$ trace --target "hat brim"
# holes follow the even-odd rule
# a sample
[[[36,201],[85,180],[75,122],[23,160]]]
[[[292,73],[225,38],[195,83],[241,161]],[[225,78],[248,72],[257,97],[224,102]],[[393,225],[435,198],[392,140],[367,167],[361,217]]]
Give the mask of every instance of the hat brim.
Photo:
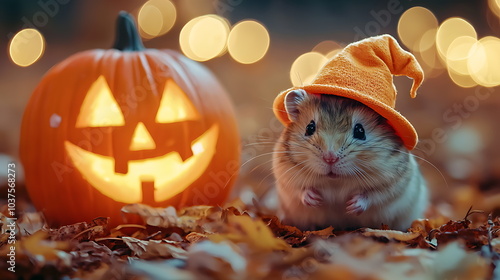
[[[413,150],[418,142],[418,136],[416,131],[409,121],[397,111],[391,107],[367,95],[348,88],[329,85],[312,84],[300,87],[293,87],[280,93],[273,102],[273,110],[279,121],[285,125],[287,125],[291,122],[285,109],[284,103],[284,99],[287,93],[293,90],[302,89],[311,94],[328,94],[352,99],[362,103],[372,109],[383,117],[387,119],[388,123],[393,127],[397,134],[402,140],[405,146],[409,150]]]

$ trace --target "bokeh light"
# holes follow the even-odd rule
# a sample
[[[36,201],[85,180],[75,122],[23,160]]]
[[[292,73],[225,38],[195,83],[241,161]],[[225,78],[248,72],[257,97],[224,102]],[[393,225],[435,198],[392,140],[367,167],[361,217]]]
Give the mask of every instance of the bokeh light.
[[[414,47],[416,48],[418,52],[422,52],[427,51],[431,49],[434,51],[435,50],[436,40],[437,28],[433,28],[428,30],[422,35],[422,36],[419,41],[418,47]]]
[[[312,52],[317,52],[322,54],[326,56],[330,53],[336,50],[340,50],[342,47],[341,45],[334,41],[330,40],[326,40],[317,44],[312,50]]]
[[[424,71],[426,78],[436,77],[443,72],[444,66],[439,58],[435,45],[435,36],[438,29],[430,29],[423,34],[420,40],[419,51],[413,52],[416,57],[420,63],[422,68]]]
[[[472,79],[480,85],[487,87],[492,87],[500,85],[500,38],[489,36],[481,39],[475,43],[470,50],[468,62],[468,69]]]
[[[454,17],[446,20],[441,24],[437,32],[436,37],[436,46],[439,54],[443,60],[446,60],[446,56],[449,48],[453,41],[459,37],[464,36],[473,37],[471,38],[477,39],[477,34],[474,28],[470,23],[465,20],[461,18]]]
[[[434,42],[434,36],[432,36],[432,32],[435,32],[438,26],[438,21],[434,14],[429,10],[425,8],[417,6],[409,9],[402,14],[399,20],[397,30],[403,44],[405,45],[413,51],[423,51],[433,46]],[[426,36],[422,36],[428,32],[431,32],[431,33]],[[422,43],[421,40],[425,40]]]
[[[190,38],[192,30],[195,25],[201,18],[202,17],[196,17],[185,24],[180,33],[179,37],[179,41],[180,47],[183,53],[188,57],[194,60],[198,61],[203,60],[203,59],[195,55],[190,45]]]
[[[444,72],[444,66],[442,65],[440,60],[434,47],[425,51],[419,53],[417,52],[413,53],[419,62],[424,72],[425,76],[426,79],[431,78],[437,77],[438,76]]]
[[[20,31],[12,38],[10,43],[9,50],[10,57],[14,63],[22,67],[26,67],[31,65],[41,58],[44,52],[45,48],[45,41],[43,35],[39,31],[35,29],[30,28],[28,29],[24,29]]]
[[[216,15],[205,15],[193,19],[186,24],[181,30],[179,40],[182,52],[191,59],[199,61],[206,61],[223,54],[225,50],[229,32],[229,25],[226,19]]]
[[[330,40],[326,40],[319,43],[313,48],[311,52],[316,52],[324,55],[327,59],[331,59],[343,49],[342,45],[334,41]]]
[[[467,155],[476,154],[484,148],[484,140],[481,135],[477,128],[472,126],[466,123],[465,125],[456,130],[449,132],[449,144],[445,147],[450,150],[454,153],[460,155]]]
[[[498,17],[500,17],[500,0],[488,0],[488,5],[491,11]]]
[[[320,53],[316,52],[308,52],[298,57],[292,64],[290,72],[290,76],[293,86],[299,86],[303,85],[310,84],[317,74],[322,67],[328,60],[325,56]]]
[[[446,55],[446,61],[448,68],[459,74],[464,75],[469,75],[468,66],[468,60],[470,51],[473,45],[477,42],[476,38],[468,36],[460,36],[453,41],[448,48]]]
[[[160,33],[163,25],[163,18],[160,10],[156,6],[150,5],[147,1],[141,8],[138,14],[138,23],[140,32],[142,37],[149,38],[157,37]]]
[[[457,85],[464,88],[468,88],[473,87],[479,85],[472,79],[471,75],[458,73],[451,68],[448,68],[448,74],[451,80]]]
[[[228,51],[233,59],[240,63],[247,64],[255,63],[264,57],[269,47],[270,41],[270,37],[266,28],[258,22],[251,20],[247,20],[238,23],[234,26],[229,35],[228,42]]]
[[[437,56],[435,49],[431,49],[418,53],[414,54],[420,58],[419,62],[423,63],[431,69],[440,68],[442,68],[440,64],[439,58]]]
[[[333,58],[336,55],[343,50],[341,49],[335,49],[337,50],[333,50],[325,55],[326,58],[329,59]]]
[[[203,61],[208,60],[223,54],[226,49],[226,45],[230,28],[228,22],[224,19],[218,16],[212,15],[202,16],[193,26],[189,38],[189,44],[193,53]]]
[[[176,9],[174,5],[171,1],[167,0],[148,0],[140,9],[138,15],[138,24],[140,33],[143,38],[150,39],[159,36],[163,35],[169,31],[173,26],[176,20],[177,14]]]

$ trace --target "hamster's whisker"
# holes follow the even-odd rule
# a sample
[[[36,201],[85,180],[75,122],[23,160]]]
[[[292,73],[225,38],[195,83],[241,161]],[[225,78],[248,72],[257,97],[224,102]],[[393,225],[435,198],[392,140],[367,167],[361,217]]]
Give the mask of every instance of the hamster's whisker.
[[[259,141],[275,141],[277,139],[277,135],[268,136],[258,135],[256,136],[250,138],[250,139]],[[272,142],[274,143],[276,142]]]
[[[277,143],[275,142],[269,141],[271,142],[256,142],[245,144],[244,143],[243,147],[255,146],[262,145],[274,145]]]
[[[362,175],[361,173],[360,175],[359,169],[358,169],[354,166],[353,166],[348,170],[353,174],[356,179],[356,180],[361,181],[363,182],[361,183],[365,183],[364,179]]]
[[[297,171],[299,172],[295,172],[292,177],[290,177],[289,181],[294,181],[297,176],[299,176],[299,173],[300,175],[302,171],[306,168],[306,164],[303,164],[303,166]],[[297,167],[301,164],[300,163],[295,166]],[[307,162],[305,161],[303,161],[303,163]]]
[[[261,154],[251,158],[246,161],[242,164],[241,163],[240,169],[250,162],[251,161],[261,157],[264,156],[268,155],[270,153],[264,153],[266,154]]]
[[[304,175],[303,172],[304,169],[308,167],[306,166],[308,165],[304,164],[297,173],[296,171],[295,174],[290,178],[289,182],[295,181],[298,176]],[[304,185],[306,180],[304,179],[306,178],[301,178],[302,180],[302,184],[301,188],[304,189]],[[303,162],[305,163],[305,161]],[[308,171],[307,169],[306,171]],[[306,174],[305,176],[307,176]],[[307,175],[307,172],[306,173]]]
[[[417,146],[413,148],[415,149],[413,150],[419,151],[425,153],[425,151],[421,148]]]
[[[362,168],[356,165],[353,165],[352,167],[356,173],[357,174],[360,176],[363,182],[364,183],[365,183],[367,187],[369,187],[373,188],[374,185],[375,187],[377,183],[375,179]],[[372,169],[371,167],[367,166],[362,162],[361,161],[361,165],[370,169]]]
[[[251,169],[248,173],[252,173],[253,172],[258,168],[264,165],[271,163],[273,160],[274,159],[269,159],[271,160],[268,160],[264,162],[257,165]]]
[[[255,146],[260,147],[258,146],[267,147],[275,147],[273,146],[277,143],[271,139],[267,139],[265,140],[258,140],[254,142],[248,142],[243,144],[242,147],[251,147]]]
[[[306,160],[305,160],[301,162],[295,165],[294,165],[281,174],[278,178],[275,179],[278,181],[282,178],[282,177],[295,168],[301,165],[302,164],[304,164],[308,161]]]
[[[297,71],[295,74],[297,78],[299,81],[300,85],[303,85],[303,82],[299,72]]]
[[[344,141],[341,146],[341,147],[345,147],[346,149],[354,143],[355,139],[353,138],[351,138],[349,143],[347,143],[348,139],[348,137],[346,137]]]
[[[312,186],[315,178],[319,176],[316,172],[316,175],[312,169],[308,169],[306,172],[305,177],[305,183],[308,183],[305,185]]]
[[[369,171],[373,171],[376,172],[380,170],[381,169],[377,169],[373,164],[369,164],[364,161],[356,161],[356,164],[360,166],[358,167],[362,167],[366,169],[368,169],[366,170],[362,170],[366,172],[368,170]]]
[[[292,145],[296,147],[299,147],[305,149],[312,150],[311,147],[306,146],[303,144],[293,142],[289,142],[288,145]]]
[[[240,168],[243,167],[251,161],[261,157],[270,155],[275,154],[286,154],[290,152],[284,151],[274,151],[272,152],[271,152],[260,154],[249,159],[243,163],[240,167]],[[304,154],[306,153],[300,152],[293,152],[296,154]]]
[[[367,184],[366,185],[366,186],[370,186],[370,182],[368,178],[366,176],[364,172],[356,166],[352,166],[353,173],[354,172],[357,176],[354,177],[361,183],[361,185]]]
[[[362,146],[357,148],[353,148],[350,152],[361,152],[366,150],[366,148],[367,144],[371,144],[377,140],[373,139],[367,139],[361,144],[363,144]],[[346,148],[350,146],[358,140],[354,139],[351,139],[351,143],[350,141],[347,147],[346,145]]]
[[[300,189],[304,189],[304,178],[301,177],[300,179],[301,179],[300,181],[298,180],[296,181],[296,179],[299,173],[301,173],[305,166],[305,164],[300,170],[291,176],[287,182],[288,185],[290,185],[290,183],[295,181],[298,182],[301,182],[298,184],[300,185]]]
[[[361,169],[359,170],[365,174],[365,177],[368,181],[370,189],[374,189],[378,184],[378,182],[375,178],[375,177],[368,173],[366,170]],[[373,168],[369,167],[367,168],[374,170]]]
[[[258,187],[262,186],[263,183],[268,177],[273,175],[273,169],[272,167],[269,171],[268,169],[268,174],[261,179],[257,186]],[[258,165],[248,172],[249,174],[253,172],[259,167],[263,166],[263,165],[271,163],[274,160],[272,159],[271,159],[267,161]]]
[[[314,183],[315,176],[314,176],[315,174],[313,170],[309,168],[308,168],[305,173],[304,176],[305,177],[303,181],[302,187],[303,189],[308,188],[314,186],[313,181]],[[318,176],[317,174],[316,176]]]
[[[262,139],[267,141],[262,141],[258,139],[256,140],[258,141],[249,143],[243,145],[243,147],[250,146],[256,146],[260,145],[268,147],[267,146],[267,145],[272,146],[274,147],[276,144],[276,142],[274,138],[264,138]],[[292,145],[306,149],[307,147],[307,146],[297,143],[291,142],[287,144],[290,145]]]
[[[353,168],[351,170],[350,168],[351,176],[353,176],[362,186],[365,183],[363,179],[359,173],[360,172]]]
[[[279,112],[287,113],[286,110],[275,110]],[[272,110],[273,110],[273,108],[269,108]]]
[[[368,179],[368,183],[370,183],[372,187],[377,185],[377,181],[373,178],[375,177],[371,175],[366,171],[368,170],[371,171],[375,172],[379,171],[373,166],[362,161],[357,163],[361,166],[356,167],[360,170],[359,171],[364,173],[366,178]],[[364,168],[361,168],[359,167],[363,167]],[[366,170],[364,169],[368,169]]]
[[[272,171],[272,169],[269,173],[269,174],[262,178],[261,182],[260,180],[258,187],[259,186],[270,176],[274,174]]]
[[[264,156],[271,154],[284,154],[287,152],[279,152],[275,151],[277,152],[271,152],[254,157],[248,160],[243,164],[240,167],[240,171],[244,166],[244,165],[248,163],[252,160],[256,159],[257,157]],[[250,174],[254,172],[260,167],[270,163],[274,160],[272,158],[270,159],[257,165],[251,169],[248,173],[249,174]],[[275,167],[271,167],[269,174],[268,174],[263,178],[259,184],[259,187],[262,183],[262,182],[270,176],[273,175],[273,168]]]
[[[249,174],[250,173],[254,172],[256,169],[266,164],[268,164],[272,162],[273,161],[272,157],[271,159],[259,164],[250,170]],[[271,152],[260,155],[258,156],[263,156],[273,154],[286,154],[289,152],[283,151],[274,151],[272,152]],[[300,152],[294,152],[294,154],[304,154],[306,153]],[[272,173],[273,169],[274,171],[274,166],[272,166],[270,170],[271,171],[270,176]],[[253,158],[247,161],[247,162],[256,158],[257,156]],[[267,178],[269,175],[268,175],[264,178]]]
[[[449,188],[449,185],[444,175],[434,164],[427,160],[419,156],[417,156],[411,153],[396,149],[392,149],[381,147],[379,148],[388,150],[392,151],[395,151],[412,156],[413,157],[421,160],[425,162],[435,169],[438,172],[445,183],[446,187]]]
[[[341,177],[343,177],[343,178],[355,176],[357,174],[353,173],[353,172],[349,166],[343,166],[343,167],[339,169]]]
[[[343,168],[339,170],[341,171],[339,172],[341,177],[344,178],[350,176],[354,175],[353,174],[352,171],[351,171],[348,169]]]

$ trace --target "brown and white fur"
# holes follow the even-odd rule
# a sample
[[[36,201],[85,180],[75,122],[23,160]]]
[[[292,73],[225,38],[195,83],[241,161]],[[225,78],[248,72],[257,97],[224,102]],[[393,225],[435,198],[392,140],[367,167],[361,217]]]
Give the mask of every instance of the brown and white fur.
[[[421,218],[427,205],[428,198],[426,184],[413,157],[387,121],[371,109],[359,102],[350,99],[328,95],[311,95],[302,90],[293,90],[285,96],[285,107],[291,122],[284,130],[275,146],[273,156],[273,170],[277,183],[281,216],[285,222],[303,229],[317,229],[332,226],[337,229],[349,229],[363,227],[379,227],[383,224],[388,225],[390,229],[406,230],[414,219]],[[306,135],[306,129],[312,120],[315,124],[314,134]],[[314,130],[309,126],[309,133]]]

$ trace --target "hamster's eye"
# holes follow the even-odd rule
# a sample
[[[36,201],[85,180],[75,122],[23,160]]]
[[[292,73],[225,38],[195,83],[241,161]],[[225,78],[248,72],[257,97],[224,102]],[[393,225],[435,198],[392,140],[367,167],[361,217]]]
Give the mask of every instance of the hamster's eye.
[[[366,140],[365,130],[361,124],[357,123],[354,127],[353,133],[353,137],[360,140]]]
[[[314,120],[310,120],[312,121],[306,126],[306,129],[305,136],[309,136],[313,135],[316,129],[316,126]]]

